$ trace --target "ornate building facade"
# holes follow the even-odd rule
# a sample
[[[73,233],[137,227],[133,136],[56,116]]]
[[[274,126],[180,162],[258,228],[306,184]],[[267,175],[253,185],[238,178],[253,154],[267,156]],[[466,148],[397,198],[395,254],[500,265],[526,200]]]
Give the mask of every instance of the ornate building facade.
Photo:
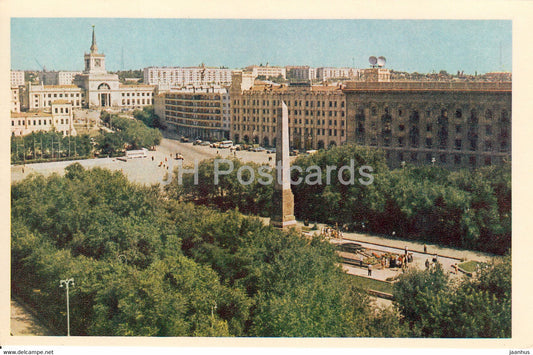
[[[105,54],[99,53],[93,26],[91,47],[90,52],[84,54],[85,69],[80,75],[75,72],[59,72],[55,73],[67,73],[67,76],[57,76],[57,80],[67,81],[72,80],[72,85],[29,85],[26,91],[28,98],[28,110],[49,110],[54,99],[64,99],[70,101],[74,107],[99,108],[115,108],[134,109],[153,104],[155,87],[150,85],[124,85],[119,82],[118,75],[110,73],[106,70],[105,59]]]
[[[276,118],[282,101],[286,102],[288,109],[290,140],[291,148],[301,149],[324,148],[333,145],[339,145],[345,143],[346,137],[345,96],[340,86],[276,85],[258,82],[252,86],[247,85],[243,86],[242,72],[234,72],[232,85],[230,89],[231,107],[231,123],[230,136],[236,142],[252,143],[267,146],[275,146],[276,130]]]
[[[511,160],[511,120],[512,106],[511,94],[512,84],[507,82],[350,82],[342,89],[346,96],[347,141],[361,145],[383,149],[391,166],[400,166],[402,162],[416,164],[425,163],[436,164],[449,167],[472,167],[496,164]]]

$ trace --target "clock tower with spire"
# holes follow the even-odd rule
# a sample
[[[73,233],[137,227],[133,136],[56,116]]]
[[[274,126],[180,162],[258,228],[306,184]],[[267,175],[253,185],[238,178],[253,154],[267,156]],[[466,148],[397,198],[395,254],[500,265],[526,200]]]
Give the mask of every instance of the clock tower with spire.
[[[87,74],[103,73],[107,73],[105,66],[105,55],[98,53],[98,48],[96,42],[94,24],[92,27],[92,42],[89,53],[85,53],[84,57],[85,61],[85,68],[84,73]]]

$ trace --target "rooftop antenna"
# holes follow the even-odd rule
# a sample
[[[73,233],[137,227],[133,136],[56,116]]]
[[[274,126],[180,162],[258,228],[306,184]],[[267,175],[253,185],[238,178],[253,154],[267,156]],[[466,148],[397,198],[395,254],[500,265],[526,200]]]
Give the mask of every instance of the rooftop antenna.
[[[122,46],[121,61],[121,67],[124,72],[124,49]]]
[[[385,66],[386,60],[386,58],[382,56],[381,55],[378,59],[377,57],[377,63],[378,67],[382,67]]]
[[[376,65],[378,61],[376,57],[374,56],[370,56],[369,58],[369,62],[371,65],[373,69]]]

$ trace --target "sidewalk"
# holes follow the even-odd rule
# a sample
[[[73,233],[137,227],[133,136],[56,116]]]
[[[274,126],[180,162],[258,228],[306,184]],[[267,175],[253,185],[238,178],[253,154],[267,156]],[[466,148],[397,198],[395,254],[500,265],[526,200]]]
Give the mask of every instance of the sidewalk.
[[[462,249],[458,249],[419,241],[405,240],[394,238],[389,238],[367,234],[343,232],[343,240],[348,241],[369,243],[378,246],[383,246],[397,248],[400,253],[402,251],[407,247],[409,251],[423,254],[424,248],[424,243],[427,247],[427,257],[430,257],[435,254],[444,257],[469,260],[474,260],[482,262],[490,262],[495,259],[501,258],[501,256],[481,252]],[[322,224],[318,224],[318,230],[313,232],[319,233],[319,231],[326,225]],[[298,226],[303,227],[303,223],[298,221]]]
[[[39,320],[30,313],[25,307],[15,300],[11,299],[11,312],[10,318],[11,322],[10,327],[10,331],[11,335],[16,336],[52,336],[56,335],[44,325],[40,324]]]

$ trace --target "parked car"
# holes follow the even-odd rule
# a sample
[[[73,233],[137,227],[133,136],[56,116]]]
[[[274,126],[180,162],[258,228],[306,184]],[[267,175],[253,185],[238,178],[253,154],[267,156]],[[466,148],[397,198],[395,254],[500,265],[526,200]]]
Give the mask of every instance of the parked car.
[[[202,146],[209,146],[212,144],[208,141],[203,141],[199,144]]]
[[[193,144],[194,145],[200,145],[202,142],[202,140],[198,139],[194,141]]]
[[[254,152],[262,152],[266,150],[265,148],[258,146],[260,147],[255,147],[251,150]]]
[[[289,153],[290,156],[297,156],[299,153],[299,151],[297,150],[290,150]]]
[[[231,152],[232,151],[240,151],[242,149],[241,145],[237,145],[239,144],[235,145],[229,148]]]
[[[276,153],[276,148],[270,148],[266,150],[267,154],[272,154]]]
[[[182,136],[180,140],[182,142],[189,142],[189,139],[186,137]]]

